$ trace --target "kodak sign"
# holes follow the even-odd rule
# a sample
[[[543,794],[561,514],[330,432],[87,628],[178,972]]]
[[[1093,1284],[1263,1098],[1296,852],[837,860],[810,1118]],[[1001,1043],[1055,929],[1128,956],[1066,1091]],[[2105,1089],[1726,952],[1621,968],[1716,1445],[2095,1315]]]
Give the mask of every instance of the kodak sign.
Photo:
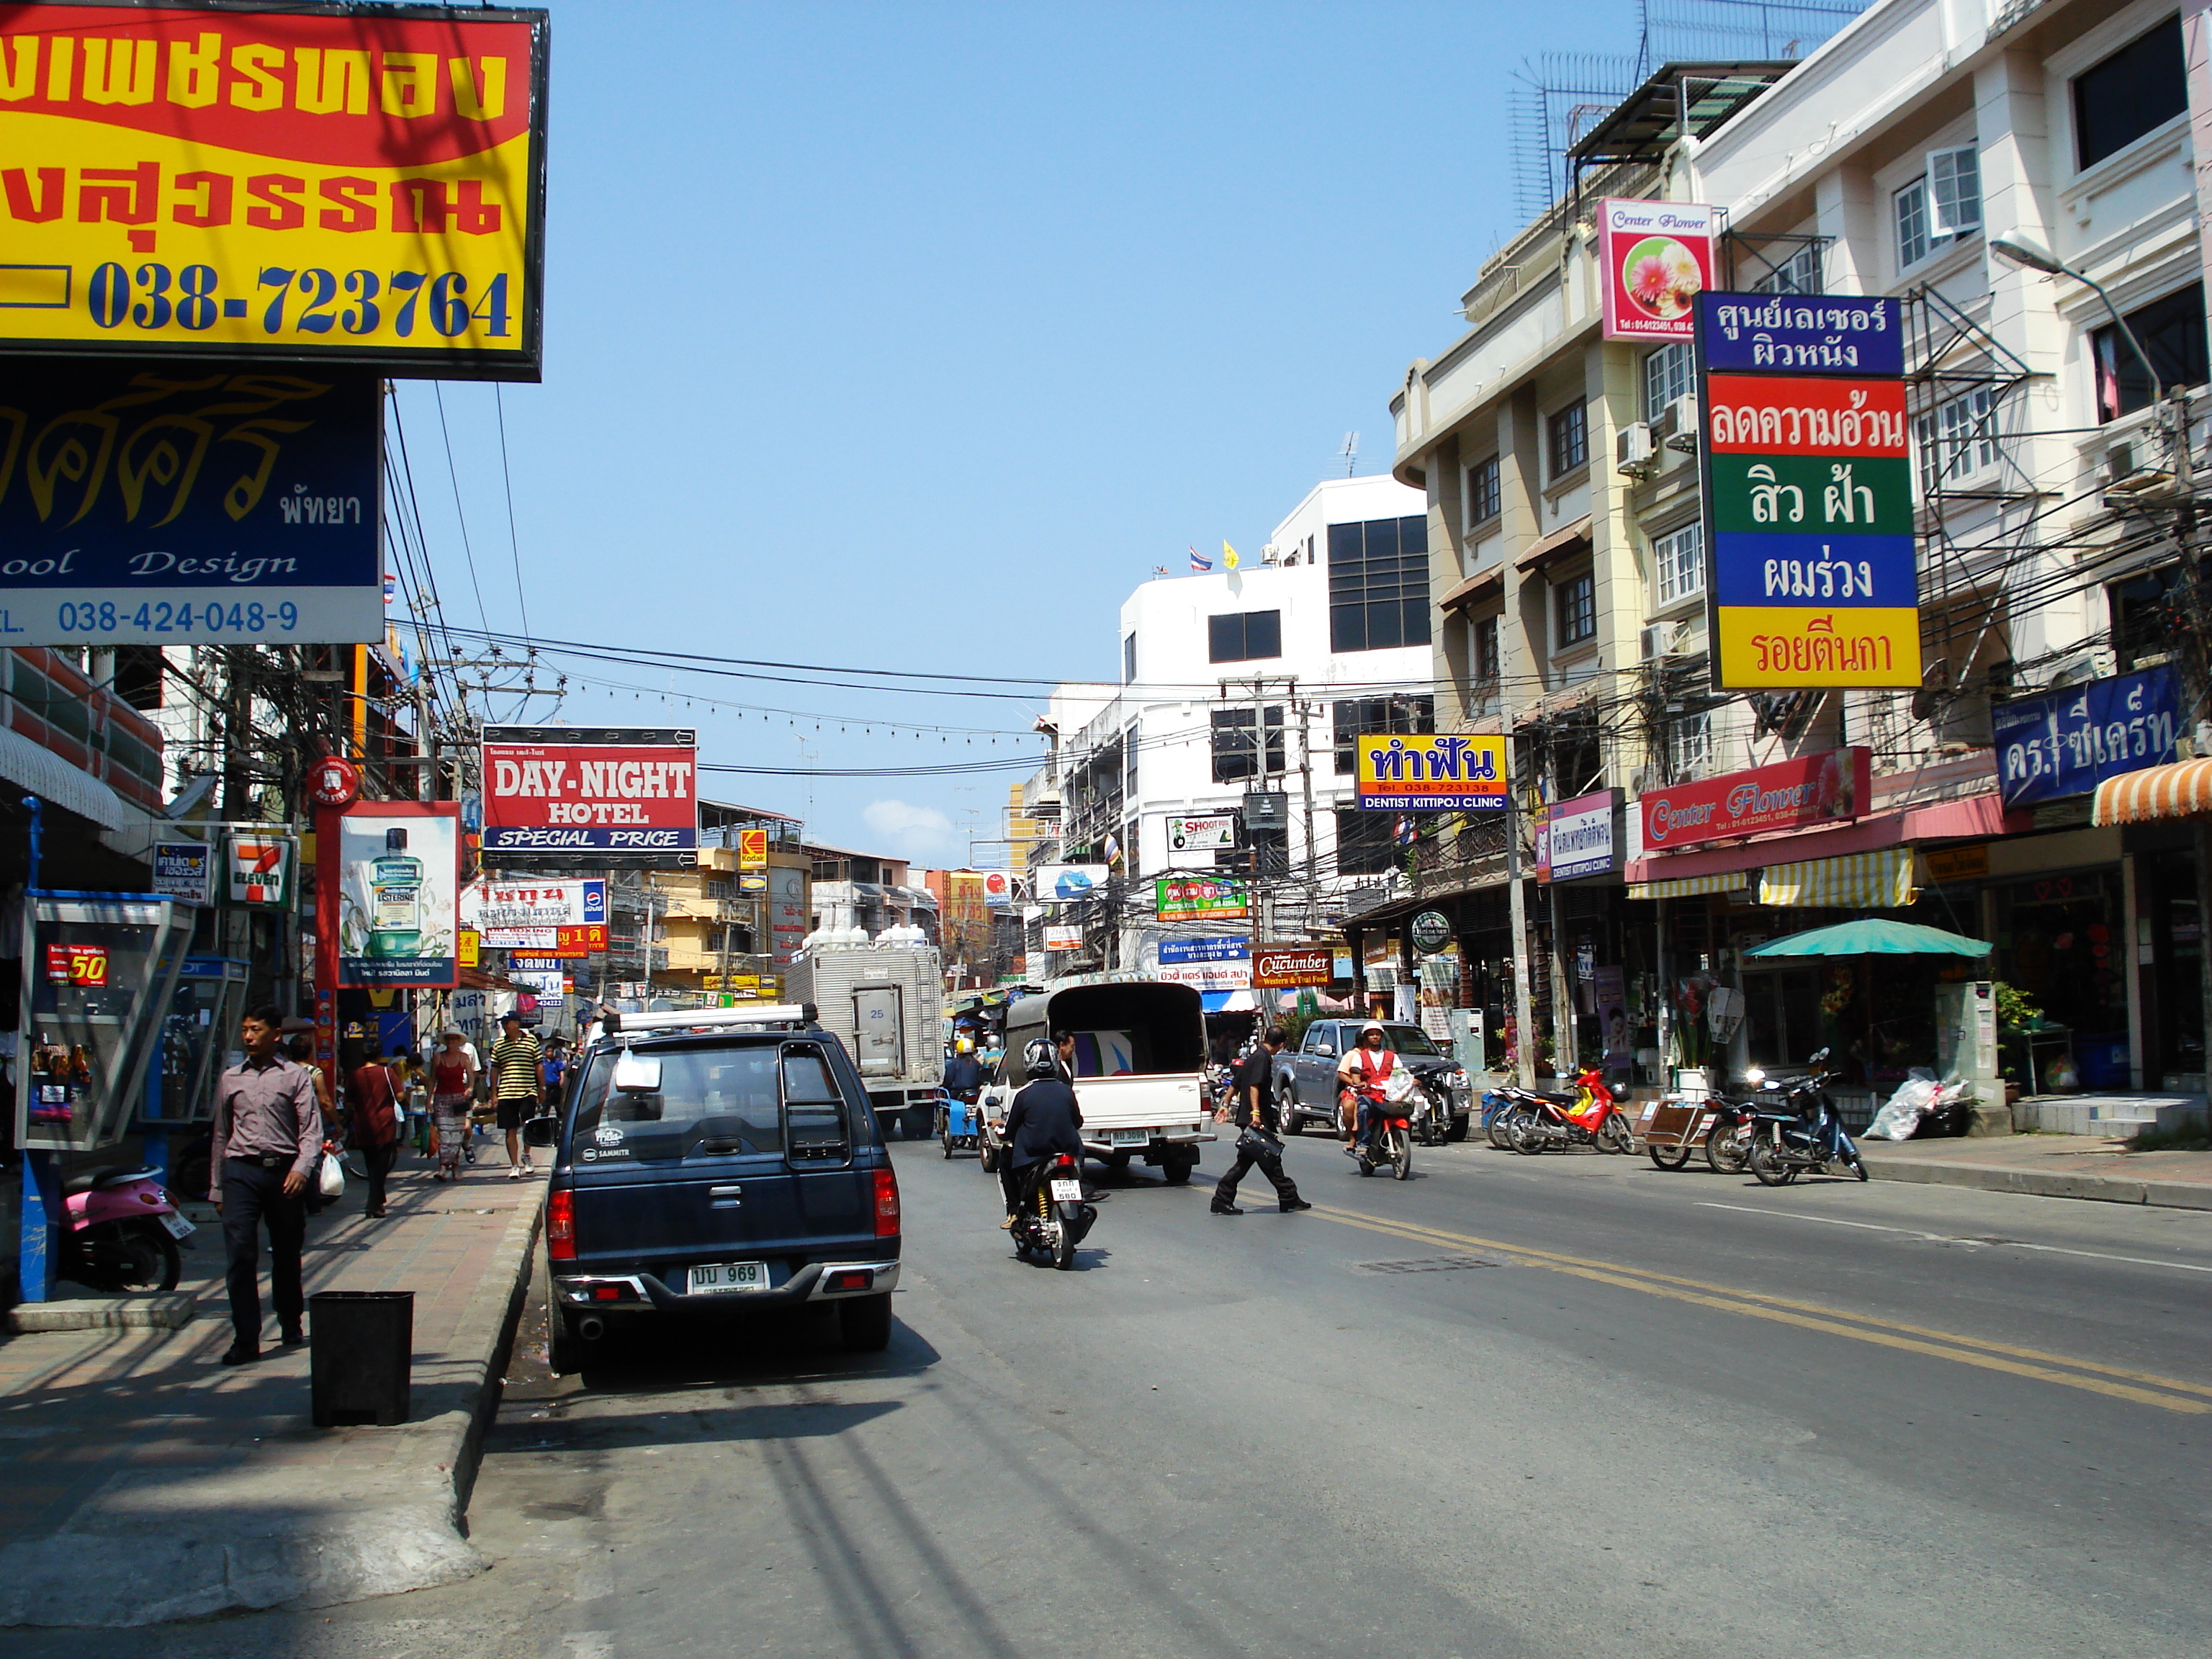
[[[0,5],[0,217],[9,253],[0,270],[0,349],[321,360],[424,366],[439,377],[538,378],[547,14],[540,10],[259,11],[195,6]]]

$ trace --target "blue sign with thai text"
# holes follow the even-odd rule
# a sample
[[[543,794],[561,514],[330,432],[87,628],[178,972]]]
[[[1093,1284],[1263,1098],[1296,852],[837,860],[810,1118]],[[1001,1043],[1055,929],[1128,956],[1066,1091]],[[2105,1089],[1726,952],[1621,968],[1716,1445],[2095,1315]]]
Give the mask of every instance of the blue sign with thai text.
[[[2171,665],[1996,706],[1992,715],[2002,801],[2008,807],[2087,793],[2112,777],[2172,760],[2181,726],[2178,682]]]
[[[1251,951],[1249,936],[1238,936],[1164,940],[1159,946],[1159,961],[1164,964],[1247,960]]]
[[[1771,295],[1710,291],[1695,296],[1706,371],[1897,376],[1904,373],[1904,335],[1900,301],[1887,298],[1799,295]]]

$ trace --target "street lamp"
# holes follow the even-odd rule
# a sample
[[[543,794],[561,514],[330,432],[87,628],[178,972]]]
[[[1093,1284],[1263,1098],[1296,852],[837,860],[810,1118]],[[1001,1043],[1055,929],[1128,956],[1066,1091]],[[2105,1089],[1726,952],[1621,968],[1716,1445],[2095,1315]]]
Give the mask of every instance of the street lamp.
[[[2008,238],[1994,238],[1988,243],[1991,250],[2014,264],[2046,275],[2064,275],[2083,283],[2098,295],[2121,335],[2148,377],[2154,405],[2162,400],[2165,393],[2159,376],[2134,332],[2103,286],[2085,272],[2064,264],[2055,256],[2031,243]]]

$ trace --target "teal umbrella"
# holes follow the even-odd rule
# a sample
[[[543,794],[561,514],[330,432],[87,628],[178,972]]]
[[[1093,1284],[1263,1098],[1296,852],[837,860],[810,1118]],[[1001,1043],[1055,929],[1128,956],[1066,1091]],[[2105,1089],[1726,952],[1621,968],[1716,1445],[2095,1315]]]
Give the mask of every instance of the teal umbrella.
[[[1744,952],[1745,957],[1846,957],[1869,954],[1987,956],[1994,949],[1990,944],[1932,927],[1880,918],[1865,918],[1776,939]]]

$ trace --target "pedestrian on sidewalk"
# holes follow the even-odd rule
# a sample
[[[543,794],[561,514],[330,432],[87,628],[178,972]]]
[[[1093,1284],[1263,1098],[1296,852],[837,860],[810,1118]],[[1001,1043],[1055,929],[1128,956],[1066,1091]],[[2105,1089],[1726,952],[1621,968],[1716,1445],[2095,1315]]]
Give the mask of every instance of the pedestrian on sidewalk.
[[[441,1047],[432,1058],[433,1150],[439,1165],[433,1179],[459,1181],[463,1154],[465,1148],[477,1066],[464,1044],[464,1035],[458,1027],[447,1026],[441,1032]]]
[[[1281,1212],[1287,1213],[1312,1207],[1282,1170],[1280,1142],[1276,1139],[1273,1094],[1274,1059],[1286,1043],[1286,1035],[1279,1026],[1267,1029],[1261,1043],[1242,1053],[1232,1066],[1233,1119],[1241,1132],[1236,1146],[1237,1159],[1216,1186],[1210,1212],[1231,1216],[1243,1213],[1235,1204],[1238,1184],[1255,1165],[1273,1186]]]
[[[557,1112],[562,1104],[566,1079],[570,1062],[564,1040],[556,1035],[547,1040],[541,1073],[544,1083],[544,1108],[550,1112]]]
[[[510,1180],[518,1179],[532,1169],[520,1142],[522,1121],[541,1111],[544,1097],[544,1051],[537,1037],[524,1026],[519,1012],[510,1010],[501,1017],[501,1038],[492,1046],[489,1067],[493,1082],[497,1125],[505,1133]]]
[[[365,1215],[371,1219],[386,1216],[386,1181],[399,1152],[402,1131],[399,1083],[376,1044],[371,1044],[363,1061],[349,1079],[352,1143],[361,1153],[368,1188]]]
[[[245,1061],[223,1071],[218,1085],[211,1155],[210,1198],[222,1213],[234,1340],[221,1361],[232,1366],[258,1359],[262,1319],[258,1287],[259,1233],[265,1224],[270,1239],[271,1294],[284,1346],[305,1344],[301,1255],[306,1217],[304,1201],[322,1141],[322,1118],[311,1073],[280,1054],[282,1016],[274,1006],[249,1012],[240,1024]]]

